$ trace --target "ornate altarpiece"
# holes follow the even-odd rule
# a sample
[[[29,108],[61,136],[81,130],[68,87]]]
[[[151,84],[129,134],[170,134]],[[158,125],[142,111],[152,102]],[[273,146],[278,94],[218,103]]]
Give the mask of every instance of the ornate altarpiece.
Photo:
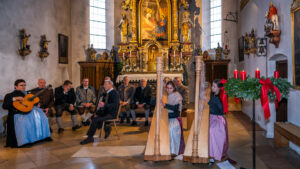
[[[160,56],[163,57],[164,67],[165,72],[179,73],[183,72],[182,64],[186,64],[192,55],[192,47],[191,36],[192,22],[190,18],[190,13],[188,10],[188,0],[126,0],[121,3],[123,11],[130,11],[130,16],[126,16],[125,12],[122,13],[122,19],[120,24],[121,36],[122,41],[119,45],[118,55],[123,65],[123,73],[130,73],[128,72],[138,73],[143,72],[152,73],[156,72],[156,57]],[[181,15],[180,13],[180,9],[182,5],[184,9]],[[131,18],[131,22],[127,22],[129,17]],[[179,35],[179,29],[181,29],[181,35]]]

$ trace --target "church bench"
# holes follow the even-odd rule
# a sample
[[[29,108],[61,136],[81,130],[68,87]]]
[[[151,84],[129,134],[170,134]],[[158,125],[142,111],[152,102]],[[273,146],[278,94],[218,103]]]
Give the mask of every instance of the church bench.
[[[291,141],[295,144],[299,146],[300,146],[300,127],[297,126],[293,124],[289,123],[280,122],[276,122],[274,125],[274,143],[275,147],[288,147],[289,145],[289,141]]]

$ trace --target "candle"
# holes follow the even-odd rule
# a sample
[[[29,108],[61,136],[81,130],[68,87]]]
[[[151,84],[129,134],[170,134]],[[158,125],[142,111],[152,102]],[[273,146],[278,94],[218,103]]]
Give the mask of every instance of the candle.
[[[125,62],[125,53],[123,53],[123,62]]]
[[[241,81],[243,82],[246,78],[246,70],[245,72],[244,70],[240,72],[241,76]]]
[[[228,45],[225,45],[225,49],[228,49]]]
[[[274,71],[274,78],[278,79],[279,77],[279,71],[275,70],[277,71]]]
[[[131,57],[131,49],[130,51],[130,59]]]
[[[175,59],[175,49],[174,52],[174,58],[173,63],[174,61],[174,67],[176,62]]]
[[[257,68],[255,72],[255,77],[256,79],[260,79],[260,70]]]
[[[234,72],[234,79],[238,79],[238,72],[239,74],[238,70],[235,69]]]

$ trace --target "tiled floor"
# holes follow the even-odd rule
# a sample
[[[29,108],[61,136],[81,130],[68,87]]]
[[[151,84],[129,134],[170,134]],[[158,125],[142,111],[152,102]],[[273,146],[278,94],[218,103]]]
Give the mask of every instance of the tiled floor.
[[[71,123],[69,115],[63,119],[66,125],[64,134],[58,135],[55,126],[52,137],[54,141],[40,143],[30,148],[25,148],[13,149],[4,147],[5,138],[0,138],[0,169],[11,169],[15,168],[26,169],[32,168],[51,169],[78,169],[85,168],[92,169],[96,168],[111,169],[128,169],[135,168],[139,169],[150,168],[173,168],[171,169],[187,168],[191,169],[196,168],[218,168],[215,164],[211,166],[204,164],[195,165],[177,160],[153,163],[144,161],[142,156],[115,158],[117,157],[93,158],[75,158],[71,156],[83,147],[79,143],[83,138],[88,128],[83,127],[77,131],[73,132],[70,127]],[[252,149],[251,151],[252,142],[251,123],[248,117],[239,112],[232,112],[227,116],[229,131],[229,139],[230,145],[228,155],[239,163],[234,167],[238,168],[242,167],[247,168],[252,168]],[[300,168],[300,156],[293,151],[287,148],[283,148],[277,149],[273,148],[273,144],[272,139],[267,139],[263,136],[264,131],[258,128],[256,132],[257,144],[257,155],[256,160],[258,169],[270,168],[273,169],[280,168],[284,169],[295,168]],[[112,130],[112,135],[108,140],[86,145],[84,146],[115,146],[146,145],[148,127],[144,127],[141,121],[138,127],[134,127],[127,125],[119,125],[119,131],[121,134],[121,140],[117,140]],[[188,135],[188,131],[185,131],[185,139]]]

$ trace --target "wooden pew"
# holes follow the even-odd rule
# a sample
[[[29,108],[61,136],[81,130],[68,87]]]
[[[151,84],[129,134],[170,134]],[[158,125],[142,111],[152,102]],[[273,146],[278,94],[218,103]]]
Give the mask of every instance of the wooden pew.
[[[288,147],[289,145],[289,141],[291,141],[295,144],[299,146],[300,146],[300,127],[297,126],[293,124],[289,123],[280,122],[276,122],[274,126],[274,143],[275,147]]]

